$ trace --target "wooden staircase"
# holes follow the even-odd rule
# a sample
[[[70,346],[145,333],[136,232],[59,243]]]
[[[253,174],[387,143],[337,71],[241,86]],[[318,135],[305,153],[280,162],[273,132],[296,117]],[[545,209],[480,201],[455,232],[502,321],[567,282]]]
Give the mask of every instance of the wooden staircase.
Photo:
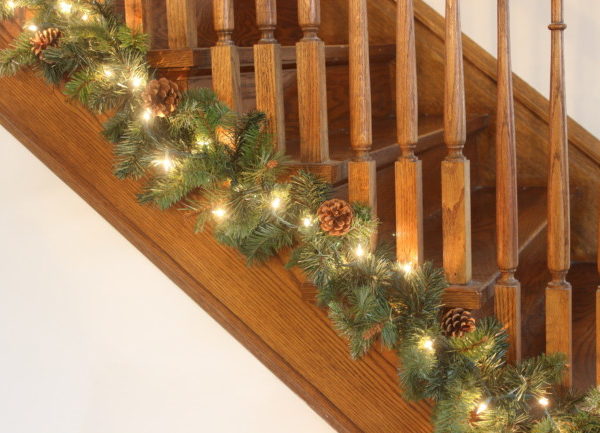
[[[101,121],[30,74],[5,79],[5,91],[0,97],[0,122],[253,353],[340,432],[429,432],[429,404],[405,402],[397,383],[395,354],[379,348],[360,361],[349,360],[346,343],[336,335],[323,311],[314,305],[314,293],[302,276],[284,269],[285,255],[251,268],[237,252],[219,245],[210,234],[193,235],[193,221],[178,211],[161,212],[135,203],[136,181],[119,181],[112,176],[112,150],[100,136]],[[444,128],[444,71],[446,21],[419,0],[414,1],[416,62],[418,85],[418,133],[414,144],[407,133],[404,148],[398,145],[396,105],[396,2],[389,0],[368,1],[373,143],[368,143],[367,158],[357,157],[366,143],[357,143],[350,122],[354,95],[349,94],[353,59],[346,23],[350,14],[347,0],[321,1],[319,36],[325,41],[322,49],[326,78],[326,105],[305,107],[299,102],[298,80],[313,69],[301,71],[294,45],[305,33],[319,24],[314,15],[298,16],[298,0],[278,0],[276,16],[260,9],[275,2],[257,1],[259,14],[252,0],[214,1],[219,11],[212,22],[213,0],[126,0],[123,5],[128,24],[145,29],[154,39],[149,59],[159,75],[167,76],[188,88],[215,86],[215,45],[218,33],[226,60],[239,67],[239,95],[228,95],[244,111],[257,106],[256,65],[252,45],[271,34],[277,16],[276,36],[281,45],[281,86],[285,117],[273,120],[274,127],[284,128],[285,148],[294,168],[310,168],[333,183],[339,196],[348,197],[355,181],[352,164],[369,162],[377,171],[364,181],[377,186],[376,200],[366,192],[365,201],[372,200],[381,221],[380,239],[391,239],[397,231],[395,164],[402,152],[412,145],[423,174],[423,257],[442,267],[444,246],[441,164],[448,155],[448,128]],[[465,285],[455,281],[445,293],[446,304],[472,309],[480,316],[494,313],[494,287],[500,275],[496,252],[496,181],[495,148],[498,85],[496,61],[475,44],[463,36],[465,93],[464,156],[471,162],[470,183],[458,185],[471,201],[472,276]],[[547,202],[548,101],[514,76],[518,185],[518,252],[520,263],[516,275],[521,284],[523,356],[531,356],[546,350],[544,292],[550,277],[546,262],[548,219]],[[599,215],[596,197],[600,186],[600,147],[597,139],[569,119],[569,137],[573,210],[573,270],[569,278],[573,285],[574,385],[583,389],[595,381],[596,369],[595,295],[599,275],[592,264],[596,249],[588,240],[596,236],[596,228],[591,222]],[[302,110],[327,110],[327,158],[306,159],[306,126],[301,123]],[[0,39],[5,47],[20,28],[10,24],[1,28]],[[303,7],[311,8],[317,1],[299,0]],[[217,69],[235,74],[222,63]],[[235,79],[227,82],[234,93]],[[234,7],[233,17],[227,5]],[[366,89],[366,80],[358,88]]]

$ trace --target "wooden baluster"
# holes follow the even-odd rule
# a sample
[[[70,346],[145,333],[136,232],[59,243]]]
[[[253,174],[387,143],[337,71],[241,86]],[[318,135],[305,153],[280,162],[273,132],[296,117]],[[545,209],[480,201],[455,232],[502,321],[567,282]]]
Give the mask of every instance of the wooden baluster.
[[[213,0],[214,26],[218,36],[217,45],[211,48],[212,70],[213,89],[221,101],[222,101],[234,111],[241,111],[241,89],[240,66],[238,49],[235,45],[232,39],[232,35],[234,28],[234,15],[233,0]]]
[[[445,142],[449,152],[442,164],[442,201],[443,223],[443,261],[447,279],[450,284],[468,284],[472,275],[471,242],[470,170],[470,161],[462,154],[466,138],[466,119],[463,62],[459,0],[446,0],[446,30],[445,101],[444,123],[445,131]]]
[[[510,47],[510,23],[509,0],[498,0],[498,84],[496,138],[496,221],[497,262],[501,274],[495,285],[495,315],[507,328],[510,340],[508,358],[511,363],[521,360],[521,311],[520,284],[515,275],[519,260],[516,145],[512,73]]]
[[[196,48],[198,44],[196,20],[196,0],[166,0],[167,23],[168,35],[168,44],[170,49],[175,49]]]
[[[422,264],[423,260],[423,211],[422,188],[422,163],[415,155],[415,149],[418,142],[418,103],[416,53],[413,0],[399,0],[397,10],[396,78],[397,130],[397,140],[402,153],[395,165],[396,236],[397,248],[397,258],[400,263]]]
[[[325,51],[324,43],[317,35],[320,25],[320,0],[298,0],[298,9],[299,23],[304,35],[302,39],[296,44],[300,133],[300,154],[302,162],[324,162],[329,160],[326,79]]]
[[[353,202],[360,202],[371,206],[373,213],[376,214],[377,199],[376,194],[376,163],[369,155],[372,145],[372,119],[371,88],[369,54],[369,38],[366,0],[349,0],[349,69],[350,91],[349,95],[350,103],[350,141],[355,156],[348,164],[349,199]]]
[[[568,147],[564,66],[564,39],[563,30],[567,27],[563,22],[563,0],[552,0],[552,23],[548,26],[552,33],[550,108],[550,132],[548,190],[548,265],[552,278],[546,289],[546,345],[548,353],[560,352],[567,355],[568,370],[564,378],[564,384],[568,386],[572,385],[572,298],[571,285],[565,280],[570,266],[570,216],[569,191]]]
[[[273,35],[277,24],[277,17],[276,0],[256,0],[257,23],[261,33],[261,39],[254,47],[254,56],[257,109],[267,113],[269,120],[269,126],[275,147],[281,152],[285,152],[285,126],[282,77],[281,47]]]
[[[125,0],[124,4],[125,16],[126,25],[130,28],[137,31],[142,32],[148,32],[148,26],[146,14],[147,13],[146,6],[146,0]]]

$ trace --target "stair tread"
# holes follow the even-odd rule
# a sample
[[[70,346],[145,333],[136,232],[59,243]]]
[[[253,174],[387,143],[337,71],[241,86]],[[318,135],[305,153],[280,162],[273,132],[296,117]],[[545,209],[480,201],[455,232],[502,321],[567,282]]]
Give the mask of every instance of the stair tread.
[[[498,275],[496,260],[495,236],[496,212],[495,204],[496,200],[494,188],[481,188],[473,191],[471,196],[472,218],[472,247],[473,255],[472,260],[473,274],[472,283],[467,286],[451,286],[447,291],[445,302],[450,305],[461,306],[465,308],[479,309],[490,295],[490,288]],[[519,214],[519,251],[521,251],[543,230],[547,223],[545,188],[536,187],[534,188],[519,188],[518,194]],[[443,257],[442,240],[442,216],[440,212],[424,220],[425,259],[441,266]]]

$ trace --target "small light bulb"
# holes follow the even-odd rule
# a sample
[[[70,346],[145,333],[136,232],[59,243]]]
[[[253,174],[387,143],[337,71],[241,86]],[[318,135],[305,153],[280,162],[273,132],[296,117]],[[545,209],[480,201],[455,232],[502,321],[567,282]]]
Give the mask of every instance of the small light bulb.
[[[540,399],[539,397],[538,403],[543,407],[547,407],[550,403],[550,401],[545,397],[541,397]]]
[[[173,169],[174,165],[173,162],[168,153],[166,153],[164,157],[165,158],[159,159],[154,161],[154,165],[157,166],[162,166],[165,171],[165,172],[169,172]]]
[[[426,338],[422,341],[421,346],[425,351],[432,352],[434,351],[434,342],[430,338]]]
[[[114,73],[111,68],[105,67],[104,66],[103,72],[106,77],[111,77],[115,74]]]
[[[130,80],[132,87],[137,88],[141,86],[143,82],[143,79],[140,77],[136,77],[138,76],[134,77]]]
[[[281,198],[279,197],[275,197],[271,202],[271,207],[275,210],[279,209],[281,206]]]
[[[142,116],[143,120],[148,121],[150,121],[152,117],[152,113],[150,109],[146,109],[143,113]]]
[[[38,26],[34,24],[31,24],[27,26],[27,29],[30,31],[35,32],[39,30]]]
[[[15,2],[12,0],[8,0],[6,4],[9,9],[13,9],[17,6]]]
[[[413,272],[413,267],[412,263],[408,262],[406,263],[399,263],[399,267],[402,272],[407,275]]]
[[[312,221],[310,217],[305,217],[302,222],[305,228],[306,226],[307,228],[312,226]]]
[[[488,407],[488,403],[484,401],[479,404],[477,410],[476,409],[476,414],[479,414],[487,410],[489,406]]]
[[[72,4],[63,1],[59,3],[59,7],[60,11],[66,14],[68,14],[71,12],[72,8]]]
[[[200,147],[205,147],[209,145],[210,143],[210,139],[203,137],[197,138],[196,145]]]
[[[88,21],[89,19],[89,15],[86,13],[84,13],[81,17],[82,21]]]
[[[365,252],[362,246],[360,245],[358,245],[355,251],[356,256],[360,258],[364,256],[365,254]]]
[[[212,213],[213,215],[218,218],[221,219],[226,215],[226,211],[222,208],[217,208],[212,211]]]

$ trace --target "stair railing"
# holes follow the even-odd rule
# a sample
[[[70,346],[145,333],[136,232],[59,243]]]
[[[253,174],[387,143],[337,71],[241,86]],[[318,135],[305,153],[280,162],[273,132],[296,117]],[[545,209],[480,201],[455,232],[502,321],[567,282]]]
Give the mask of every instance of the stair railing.
[[[500,274],[495,285],[495,315],[506,327],[510,338],[509,359],[512,363],[521,359],[521,290],[519,281],[514,277],[519,261],[517,182],[516,141],[512,73],[510,47],[510,23],[509,0],[498,0],[498,80],[496,136],[496,232],[497,262]]]
[[[446,40],[444,125],[445,142],[448,149],[448,155],[442,163],[442,207],[443,229],[443,264],[447,279],[450,284],[464,285],[470,283],[472,276],[470,178],[470,162],[462,152],[466,141],[466,118],[462,39],[460,16],[460,0],[446,0]]]
[[[564,69],[564,32],[566,25],[563,21],[563,0],[551,0],[551,15],[552,21],[549,27],[551,31],[551,74],[550,97],[550,127],[548,189],[548,267],[552,278],[546,289],[546,349],[548,353],[563,353],[567,355],[568,370],[565,375],[564,384],[570,386],[572,382],[572,294],[571,285],[565,280],[570,266],[570,221],[568,147],[565,80]]]
[[[405,266],[417,265],[423,263],[423,205],[422,162],[415,156],[415,150],[418,143],[418,99],[416,47],[413,0],[399,0],[397,4],[396,84],[397,141],[400,148],[400,155],[395,165],[396,246],[397,258],[400,263]]]

